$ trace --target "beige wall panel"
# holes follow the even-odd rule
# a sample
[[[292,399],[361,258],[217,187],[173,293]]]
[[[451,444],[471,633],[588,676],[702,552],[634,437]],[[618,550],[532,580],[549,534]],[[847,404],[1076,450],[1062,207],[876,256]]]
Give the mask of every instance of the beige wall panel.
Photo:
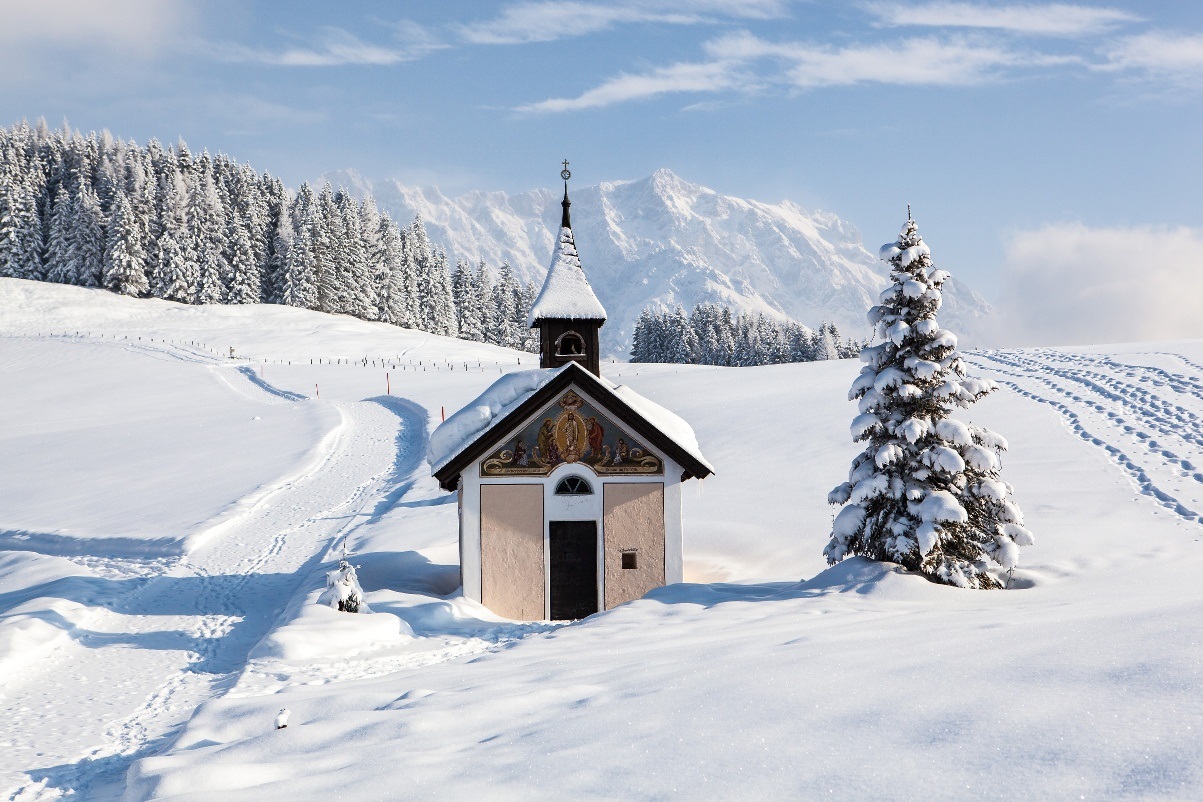
[[[623,483],[609,482],[604,485],[603,534],[604,538],[605,608],[609,609],[619,604],[641,597],[650,590],[665,585],[665,556],[664,483]],[[637,554],[637,569],[622,568],[622,552],[634,549]]]
[[[482,603],[497,614],[514,620],[535,621],[545,619],[543,484],[486,484],[480,486],[482,594]]]

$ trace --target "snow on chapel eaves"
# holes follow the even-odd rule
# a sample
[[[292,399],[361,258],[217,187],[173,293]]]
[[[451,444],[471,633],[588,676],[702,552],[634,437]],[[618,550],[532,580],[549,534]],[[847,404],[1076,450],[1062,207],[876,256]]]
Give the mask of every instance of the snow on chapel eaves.
[[[550,268],[542,288],[531,308],[527,321],[528,327],[535,327],[540,319],[606,320],[607,313],[592,289],[585,275],[570,228],[562,226]]]
[[[567,365],[560,368],[510,372],[501,377],[473,401],[441,423],[429,437],[426,456],[435,475],[454,458],[490,432],[495,424],[503,419],[559,374],[573,366]],[[695,433],[690,425],[674,413],[623,385],[619,385],[603,377],[597,377],[602,387],[611,392],[657,429],[668,439],[712,472],[713,468],[701,453]]]

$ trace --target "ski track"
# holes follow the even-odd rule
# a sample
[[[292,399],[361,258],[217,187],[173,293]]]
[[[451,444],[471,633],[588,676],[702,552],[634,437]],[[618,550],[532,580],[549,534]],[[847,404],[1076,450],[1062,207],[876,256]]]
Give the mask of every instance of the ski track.
[[[1109,356],[1091,356],[1040,349],[1017,351],[981,351],[966,355],[967,361],[1021,396],[1056,409],[1072,432],[1101,450],[1124,471],[1138,490],[1192,525],[1203,525],[1199,498],[1203,498],[1203,368],[1183,357],[1181,361],[1197,374],[1175,373],[1157,367],[1125,363]]]
[[[6,756],[0,767],[0,799],[24,802],[65,797],[95,800],[120,798],[129,764],[162,748],[199,704],[223,693],[237,682],[251,649],[271,627],[290,597],[324,559],[331,544],[356,525],[358,516],[374,514],[382,488],[396,474],[398,444],[412,437],[425,439],[425,420],[414,421],[410,407],[361,401],[335,404],[343,420],[323,442],[328,453],[262,496],[239,517],[222,523],[219,537],[205,539],[188,557],[159,560],[80,557],[98,576],[97,583],[114,583],[119,592],[107,607],[98,607],[78,622],[76,630],[35,665],[0,689],[0,747]],[[234,390],[266,403],[289,403],[301,397],[264,383],[253,371],[183,346],[125,340],[100,340],[157,358],[182,359],[207,364]]]

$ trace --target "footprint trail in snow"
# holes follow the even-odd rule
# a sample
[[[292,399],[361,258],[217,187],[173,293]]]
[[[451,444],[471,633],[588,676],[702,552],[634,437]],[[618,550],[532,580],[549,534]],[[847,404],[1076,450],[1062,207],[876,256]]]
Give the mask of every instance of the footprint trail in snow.
[[[272,486],[185,559],[152,561],[80,559],[118,591],[109,606],[96,608],[74,634],[19,676],[7,678],[0,688],[0,743],[7,758],[0,763],[0,799],[27,801],[65,797],[95,800],[120,798],[125,772],[134,760],[158,750],[199,704],[223,693],[237,681],[252,648],[270,628],[286,603],[325,555],[330,543],[376,502],[393,469],[399,430],[408,424],[395,411],[372,402],[336,403],[343,420],[322,442],[309,468]],[[233,369],[214,367],[235,390],[271,403],[289,403],[293,398]]]
[[[1175,354],[1131,354],[1120,356],[1086,355],[1043,349],[1007,351],[975,351],[965,357],[982,375],[993,377],[1004,387],[1056,411],[1068,427],[1083,440],[1102,450],[1129,478],[1137,490],[1191,525],[1203,525],[1203,367]],[[1156,362],[1172,364],[1173,370],[1158,366]]]

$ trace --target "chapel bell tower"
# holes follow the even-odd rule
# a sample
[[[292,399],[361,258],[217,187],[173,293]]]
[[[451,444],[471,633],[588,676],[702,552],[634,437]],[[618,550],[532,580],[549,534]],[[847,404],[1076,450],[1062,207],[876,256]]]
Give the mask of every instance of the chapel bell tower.
[[[571,225],[567,181],[571,176],[566,159],[560,177],[565,181],[561,227],[553,257],[545,282],[531,309],[527,325],[540,330],[540,368],[558,368],[572,361],[577,363],[595,375],[600,375],[599,330],[606,320],[606,313],[589,284],[584,272],[574,240]]]

